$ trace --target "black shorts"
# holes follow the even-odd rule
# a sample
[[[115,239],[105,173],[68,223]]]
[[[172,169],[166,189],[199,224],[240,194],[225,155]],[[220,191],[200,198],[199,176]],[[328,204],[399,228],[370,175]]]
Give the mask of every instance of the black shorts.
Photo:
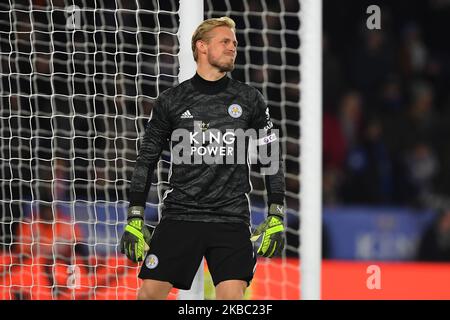
[[[139,278],[144,279],[151,279],[169,282],[176,288],[186,290],[190,289],[194,278],[203,257],[205,257],[215,286],[225,280],[243,280],[249,284],[253,277],[256,265],[256,254],[250,238],[250,229],[245,223],[228,223],[183,221],[163,219],[157,226],[152,237],[150,247],[140,271]]]

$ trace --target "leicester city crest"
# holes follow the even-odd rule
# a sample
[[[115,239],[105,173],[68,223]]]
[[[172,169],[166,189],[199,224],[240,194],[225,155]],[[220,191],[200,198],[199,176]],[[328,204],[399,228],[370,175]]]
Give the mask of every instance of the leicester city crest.
[[[158,257],[156,255],[152,254],[149,254],[145,260],[145,264],[147,268],[152,269],[156,268],[158,264]]]
[[[235,118],[239,118],[242,114],[242,108],[240,105],[236,104],[233,104],[228,107],[228,112],[231,117]]]

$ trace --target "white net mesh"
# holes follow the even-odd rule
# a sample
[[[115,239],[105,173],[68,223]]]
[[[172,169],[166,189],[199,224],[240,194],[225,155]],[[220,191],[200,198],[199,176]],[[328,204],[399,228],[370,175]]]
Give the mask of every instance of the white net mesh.
[[[128,262],[118,250],[118,242],[124,226],[127,203],[126,192],[138,148],[138,139],[150,114],[152,103],[161,91],[177,83],[178,65],[178,1],[40,1],[29,4],[28,0],[0,4],[0,93],[1,97],[0,172],[1,193],[0,210],[0,299],[115,299],[134,298],[139,284],[137,277],[138,266]],[[298,165],[299,75],[298,2],[285,0],[280,2],[252,0],[248,1],[205,1],[205,18],[227,15],[236,20],[239,45],[236,70],[231,75],[261,90],[270,106],[274,123],[282,129],[286,168],[288,219],[288,239],[286,255],[279,259],[259,259],[256,277],[246,297],[255,299],[298,298]],[[159,198],[167,186],[169,153],[165,151],[159,164],[159,181],[149,194],[145,220],[156,223]],[[253,222],[260,223],[266,209],[264,183],[255,170],[252,174],[253,191],[251,195]],[[211,297],[211,282],[206,282],[206,298]]]
[[[74,2],[55,1],[51,2],[35,1],[31,7],[27,1],[0,5],[1,85],[2,110],[1,157],[1,239],[2,251],[0,293],[4,299],[71,298],[110,299],[135,297],[138,284],[136,266],[127,262],[117,249],[125,218],[126,190],[136,157],[138,137],[150,113],[152,101],[161,91],[175,84],[177,72],[177,1],[138,1],[90,1]]]

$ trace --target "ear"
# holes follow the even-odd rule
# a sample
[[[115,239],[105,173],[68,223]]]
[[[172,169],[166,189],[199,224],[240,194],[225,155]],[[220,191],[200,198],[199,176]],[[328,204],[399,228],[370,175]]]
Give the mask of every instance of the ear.
[[[206,54],[207,52],[207,42],[202,40],[197,40],[196,45],[198,54],[199,53]]]

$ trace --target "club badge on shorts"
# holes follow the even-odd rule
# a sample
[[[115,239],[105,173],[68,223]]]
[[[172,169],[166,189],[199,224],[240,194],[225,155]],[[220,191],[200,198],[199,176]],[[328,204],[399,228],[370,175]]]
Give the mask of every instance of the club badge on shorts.
[[[235,118],[239,118],[242,114],[242,108],[240,105],[236,104],[233,104],[228,107],[228,112],[231,117]]]
[[[145,260],[145,264],[147,268],[152,269],[156,268],[158,264],[158,257],[156,255],[152,254],[149,254]]]

